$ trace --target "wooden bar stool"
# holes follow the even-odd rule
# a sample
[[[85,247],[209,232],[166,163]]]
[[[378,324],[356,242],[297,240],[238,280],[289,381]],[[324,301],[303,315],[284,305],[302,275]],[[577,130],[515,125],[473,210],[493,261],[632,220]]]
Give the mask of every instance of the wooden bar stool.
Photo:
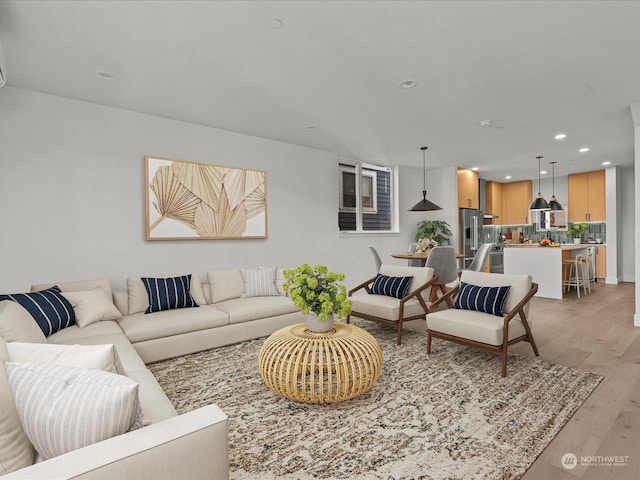
[[[584,266],[587,264],[583,261],[584,257],[580,254],[570,259],[562,259],[563,277],[563,291],[570,291],[571,287],[575,287],[576,289],[578,298],[580,298],[580,287],[583,287],[585,295],[587,293],[587,289]]]

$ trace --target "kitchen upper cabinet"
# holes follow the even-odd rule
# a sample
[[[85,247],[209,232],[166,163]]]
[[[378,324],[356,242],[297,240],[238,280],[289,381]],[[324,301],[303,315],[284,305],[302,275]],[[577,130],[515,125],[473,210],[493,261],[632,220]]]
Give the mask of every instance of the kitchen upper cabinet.
[[[487,181],[486,186],[485,213],[498,216],[498,218],[486,219],[484,220],[484,224],[491,224],[498,225],[502,224],[503,212],[503,184],[495,181]]]
[[[532,202],[532,180],[522,180],[503,184],[503,220],[501,224],[524,224],[529,223],[529,208]]]
[[[605,170],[594,171],[568,175],[568,189],[569,203],[568,210],[570,222],[597,221],[606,221],[606,201]]]
[[[478,173],[471,170],[458,168],[457,172],[458,178],[458,208],[470,208],[479,209],[479,182]]]

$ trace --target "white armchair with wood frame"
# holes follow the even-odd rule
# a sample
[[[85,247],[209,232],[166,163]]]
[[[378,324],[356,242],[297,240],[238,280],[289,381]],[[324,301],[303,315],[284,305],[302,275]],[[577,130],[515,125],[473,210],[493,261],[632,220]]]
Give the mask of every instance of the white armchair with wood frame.
[[[488,273],[463,270],[459,284],[442,298],[451,297],[455,303],[455,308],[429,312],[426,317],[427,331],[427,354],[431,353],[432,338],[442,339],[500,354],[502,361],[502,376],[506,377],[507,355],[508,347],[520,341],[529,341],[536,356],[539,354],[527,319],[530,301],[537,291],[538,285],[532,281],[531,276]]]
[[[350,290],[348,294],[352,303],[352,310],[345,323],[350,323],[350,317],[356,317],[376,322],[397,329],[397,344],[401,345],[402,328],[403,322],[416,319],[425,319],[427,314],[436,303],[432,304],[429,300],[432,285],[438,278],[432,268],[390,265],[382,264],[376,277],[371,278]],[[363,294],[353,295],[358,292]]]

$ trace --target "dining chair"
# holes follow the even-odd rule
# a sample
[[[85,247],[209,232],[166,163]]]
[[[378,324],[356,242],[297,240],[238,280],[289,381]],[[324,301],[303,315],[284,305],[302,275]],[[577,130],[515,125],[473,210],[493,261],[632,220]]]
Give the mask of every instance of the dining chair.
[[[417,259],[410,259],[407,261],[407,265],[411,267],[420,267],[423,265],[422,264],[421,260]],[[414,253],[417,251],[417,247],[418,243],[411,243],[409,246],[409,253]]]
[[[479,272],[484,271],[487,260],[489,256],[490,251],[494,244],[492,243],[485,243],[481,244],[474,256],[472,261],[468,267],[462,270],[469,270]]]
[[[446,285],[458,279],[458,273],[456,253],[455,248],[451,246],[438,246],[432,248],[427,258],[425,266],[432,268],[438,277],[434,284],[437,288],[432,289],[431,301],[436,301],[438,288],[444,295],[448,290]],[[453,306],[451,302],[448,306]]]
[[[372,245],[368,245],[368,247],[372,254],[375,262],[376,264],[376,272],[379,271],[380,267],[382,263],[381,259],[376,249]]]

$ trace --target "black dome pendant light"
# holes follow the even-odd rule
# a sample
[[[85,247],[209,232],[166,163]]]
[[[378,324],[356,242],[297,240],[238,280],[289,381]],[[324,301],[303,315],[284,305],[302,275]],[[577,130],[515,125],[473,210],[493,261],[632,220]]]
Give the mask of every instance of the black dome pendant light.
[[[549,204],[547,202],[544,198],[541,192],[541,187],[540,172],[542,155],[537,157],[539,164],[538,172],[539,182],[538,195],[530,207],[530,211],[546,211],[550,210]]]
[[[564,210],[562,206],[557,200],[555,193],[555,161],[551,162],[550,162],[552,166],[552,196],[549,202],[549,206],[551,211],[560,211]]]
[[[421,147],[423,154],[423,189],[422,193],[423,195],[423,199],[414,205],[409,211],[427,211],[442,210],[442,208],[431,201],[427,200],[426,195],[426,162],[425,158],[428,147]]]

